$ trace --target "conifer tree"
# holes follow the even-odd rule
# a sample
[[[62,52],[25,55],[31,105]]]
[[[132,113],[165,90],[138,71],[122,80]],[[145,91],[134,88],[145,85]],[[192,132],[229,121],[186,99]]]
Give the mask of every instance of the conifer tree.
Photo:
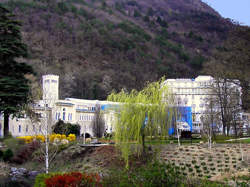
[[[0,113],[4,115],[4,136],[8,135],[9,129],[9,117],[12,113],[14,115],[21,111],[24,104],[28,102],[29,94],[29,81],[25,77],[26,73],[27,74],[33,73],[32,67],[24,63],[20,63],[15,59],[22,57],[27,57],[27,49],[26,45],[22,42],[22,38],[20,30],[20,23],[14,19],[14,15],[8,10],[1,5],[0,6]]]

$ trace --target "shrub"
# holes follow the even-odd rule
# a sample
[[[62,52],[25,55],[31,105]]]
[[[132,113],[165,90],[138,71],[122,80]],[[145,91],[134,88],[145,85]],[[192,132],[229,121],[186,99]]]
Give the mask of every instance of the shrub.
[[[12,161],[18,164],[22,164],[32,158],[32,153],[40,147],[40,143],[38,141],[34,141],[26,145],[22,146],[22,147],[19,151],[16,156],[13,157]]]
[[[53,128],[53,132],[59,134],[66,134],[68,136],[70,134],[75,134],[77,136],[81,135],[80,134],[80,126],[77,124],[64,123],[62,120],[60,120],[51,128]]]
[[[189,172],[193,172],[193,168],[190,167],[188,170]]]
[[[207,164],[204,162],[201,163],[202,167],[203,166]]]
[[[203,167],[203,170],[207,170],[207,167]]]
[[[156,162],[151,162],[144,166],[137,168],[129,170],[130,171],[126,170],[120,172],[114,171],[111,175],[104,178],[104,183],[103,181],[104,186],[180,186],[183,182],[182,177],[182,173],[174,166],[170,164]]]
[[[0,152],[0,161],[2,158],[4,153],[1,149]]]
[[[100,184],[100,176],[97,174],[88,174],[77,172],[70,172],[72,173],[67,173],[59,175],[55,175],[49,178],[45,179],[45,181],[46,187],[63,186],[88,186],[92,184],[94,184],[97,186],[101,185]]]
[[[3,154],[3,159],[6,163],[6,161],[10,161],[13,156],[13,151],[11,149],[7,149]]]
[[[199,165],[195,165],[195,168],[198,169],[201,167]]]
[[[51,177],[57,174],[60,174],[58,173],[50,173],[46,174],[42,173],[43,174],[38,174],[36,177],[34,187],[46,187],[45,181],[46,179]]]

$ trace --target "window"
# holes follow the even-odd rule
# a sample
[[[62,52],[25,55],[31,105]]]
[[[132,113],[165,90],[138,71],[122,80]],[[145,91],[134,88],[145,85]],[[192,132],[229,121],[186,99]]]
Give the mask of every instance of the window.
[[[28,125],[26,125],[26,134],[28,131]]]
[[[21,133],[21,125],[19,125],[18,132]]]
[[[41,132],[41,124],[39,127],[39,132]]]
[[[66,115],[66,111],[65,113],[66,109],[64,107],[63,109],[63,120],[65,120]]]
[[[71,121],[72,119],[72,113],[69,113],[68,116],[68,120]]]
[[[57,83],[57,80],[52,80],[52,83]]]
[[[45,80],[45,83],[49,83],[51,81],[49,80]]]

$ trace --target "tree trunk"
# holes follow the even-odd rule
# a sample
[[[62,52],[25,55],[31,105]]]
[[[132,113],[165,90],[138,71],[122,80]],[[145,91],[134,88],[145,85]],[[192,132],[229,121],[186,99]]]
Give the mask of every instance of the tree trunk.
[[[143,151],[142,149],[144,156],[146,152],[145,151],[145,135],[143,130],[142,135],[142,147]]]
[[[5,112],[4,113],[4,137],[7,137],[9,134],[9,113]]]

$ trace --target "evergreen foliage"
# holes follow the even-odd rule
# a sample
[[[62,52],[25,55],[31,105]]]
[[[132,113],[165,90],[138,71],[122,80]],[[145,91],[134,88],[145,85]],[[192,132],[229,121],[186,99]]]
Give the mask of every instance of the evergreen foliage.
[[[80,134],[80,126],[78,124],[64,123],[64,121],[60,120],[52,127],[53,129],[53,133],[60,134],[65,134],[67,136],[70,134],[75,134],[77,136],[81,135]]]
[[[164,79],[159,80],[161,81],[151,83],[146,85],[144,89],[140,91],[132,90],[130,93],[123,90],[119,93],[112,93],[108,96],[108,100],[121,103],[119,107],[119,111],[116,112],[116,119],[114,123],[115,135],[115,141],[117,146],[121,149],[122,155],[126,162],[126,167],[128,168],[129,161],[129,157],[132,153],[131,149],[132,147],[132,143],[134,143],[133,148],[138,155],[145,154],[145,136],[166,136],[169,128],[172,121],[172,117],[174,112],[171,107],[173,103],[173,99],[168,89],[163,83]]]
[[[8,135],[8,120],[10,114],[15,114],[22,110],[23,105],[28,102],[29,98],[29,81],[25,77],[26,74],[33,73],[32,67],[24,63],[18,63],[15,58],[22,57],[27,57],[27,50],[26,46],[22,41],[20,29],[20,23],[13,19],[13,15],[5,8],[0,5],[0,112],[4,114],[4,136]]]

